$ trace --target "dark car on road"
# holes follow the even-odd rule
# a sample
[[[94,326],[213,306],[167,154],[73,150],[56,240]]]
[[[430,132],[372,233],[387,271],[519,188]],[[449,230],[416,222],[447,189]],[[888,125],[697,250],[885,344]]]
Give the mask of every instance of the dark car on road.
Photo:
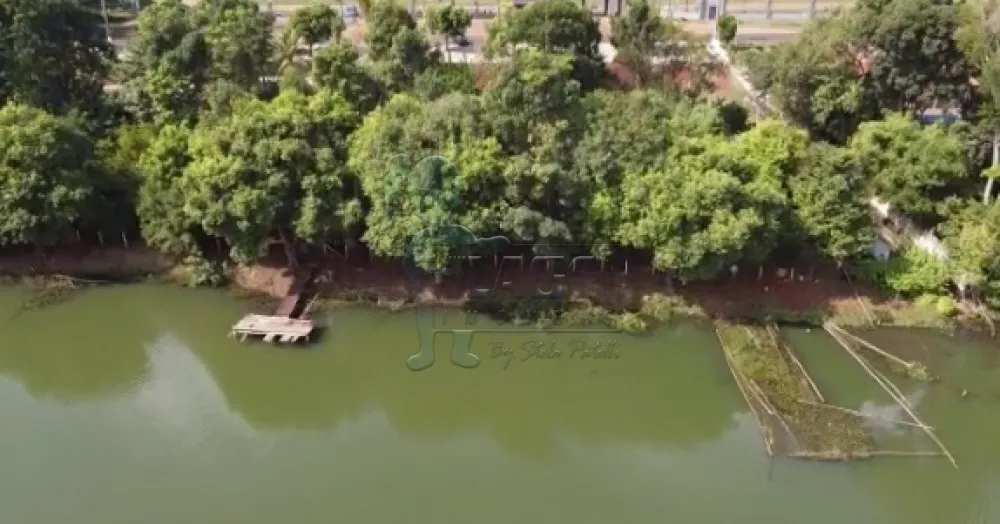
[[[464,35],[458,35],[454,40],[455,44],[460,47],[467,47],[471,45],[470,40]]]

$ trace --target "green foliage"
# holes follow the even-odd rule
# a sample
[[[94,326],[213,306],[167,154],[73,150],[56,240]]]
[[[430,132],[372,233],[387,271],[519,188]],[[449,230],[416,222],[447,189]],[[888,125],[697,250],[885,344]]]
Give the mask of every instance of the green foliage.
[[[945,295],[952,275],[947,264],[915,248],[911,248],[903,252],[901,256],[892,259],[885,267],[884,272],[881,276],[887,289],[905,297],[916,297],[924,294]]]
[[[366,113],[375,108],[382,95],[382,87],[361,65],[359,61],[360,57],[354,46],[347,42],[336,42],[318,52],[312,59],[311,77],[316,87],[329,90],[338,93],[355,106],[362,113]]]
[[[297,38],[303,40],[309,47],[310,55],[314,47],[317,43],[333,39],[338,41],[346,26],[338,14],[331,6],[324,4],[314,4],[296,10],[292,15],[287,30],[292,32]]]
[[[966,146],[964,138],[955,128],[946,128],[940,125],[923,127],[914,119],[902,114],[891,114],[884,120],[864,123],[850,140],[850,148],[857,158],[870,192],[886,200],[898,210],[917,219],[937,220],[936,202],[942,200],[955,185],[967,177],[966,163]]]
[[[993,5],[953,5],[925,0],[862,0],[856,7],[808,26],[796,42],[748,53],[751,75],[789,122],[761,119],[751,124],[746,108],[706,93],[721,65],[707,56],[703,42],[660,17],[653,2],[635,0],[611,23],[618,56],[612,70],[629,89],[599,89],[604,71],[597,20],[573,0],[544,0],[506,11],[490,28],[486,49],[497,61],[472,67],[445,61],[424,34],[440,43],[464,34],[471,22],[469,12],[452,4],[427,9],[422,28],[397,1],[366,2],[366,57],[340,36],[345,26],[332,7],[320,3],[298,10],[277,40],[272,17],[253,0],[155,1],[144,7],[110,97],[101,94],[109,56],[99,19],[70,0],[0,0],[0,102],[15,101],[0,112],[0,197],[6,199],[0,227],[4,242],[50,243],[66,230],[140,227],[149,246],[180,257],[202,257],[208,246],[226,245],[231,260],[250,262],[278,238],[294,264],[300,245],[365,241],[376,256],[413,255],[419,267],[442,274],[453,235],[504,235],[517,242],[588,245],[590,253],[604,258],[638,249],[652,255],[656,268],[687,278],[715,278],[737,263],[758,263],[796,249],[854,265],[863,260],[873,238],[867,203],[874,194],[941,233],[951,254],[948,266],[909,251],[888,264],[859,263],[898,295],[944,294],[949,279],[956,279],[969,298],[1000,304],[1000,206],[992,203],[997,168],[987,169],[988,141],[1000,119],[996,101],[1000,79],[1000,38]],[[969,124],[924,127],[913,117],[932,104],[960,109]],[[737,30],[734,17],[719,20],[719,37],[730,42]],[[582,255],[587,249],[564,247],[550,250]],[[214,282],[207,265],[198,281]],[[620,317],[629,326],[647,317]]]
[[[188,146],[190,131],[184,127],[168,125],[160,129],[159,133],[142,155],[138,163],[142,179],[138,197],[137,211],[143,236],[149,246],[164,252],[179,255],[196,250],[202,230],[184,211],[185,199],[180,187],[180,180],[191,159]]]
[[[534,49],[549,54],[565,54],[573,57],[572,62],[575,76],[583,88],[588,89],[596,86],[603,72],[603,60],[598,47],[601,37],[598,24],[589,10],[570,0],[546,0],[532,3],[522,9],[507,9],[492,24],[484,49],[487,56],[509,56],[524,48]]]
[[[816,136],[844,144],[860,123],[890,112],[901,111],[917,114],[934,105],[969,108],[973,94],[970,79],[976,72],[974,64],[962,51],[963,47],[972,50],[975,31],[968,29],[960,32],[962,3],[943,3],[932,0],[865,0],[833,17],[814,22],[805,29],[798,41],[750,55],[748,60],[754,84],[768,92],[781,110]]]
[[[447,38],[456,38],[465,34],[471,23],[471,15],[468,9],[457,7],[453,2],[442,7],[437,8],[433,7],[427,9],[425,13],[425,17],[428,29],[432,34],[442,35]]]
[[[960,312],[957,302],[950,296],[943,296],[938,298],[936,305],[936,312],[943,317],[950,318],[956,316]]]
[[[85,210],[93,190],[90,178],[96,163],[94,147],[91,141],[72,121],[24,105],[9,104],[0,109],[0,210],[0,244],[19,243],[31,243],[37,246],[52,243],[69,230]]]
[[[949,251],[959,281],[981,292],[988,291],[990,281],[1000,279],[1000,206],[984,204],[978,201],[970,201],[956,211],[941,228],[944,234],[944,241]]]
[[[224,285],[227,281],[226,273],[224,265],[216,260],[210,260],[198,255],[192,255],[184,258],[184,266],[188,275],[188,285],[191,287],[216,287]]]
[[[429,100],[433,100],[452,93],[472,94],[476,93],[475,79],[470,69],[462,65],[443,63],[424,71],[417,76],[414,83],[414,91],[421,96]]]
[[[738,20],[733,14],[727,14],[718,19],[717,26],[719,39],[723,44],[728,45],[732,43],[737,35],[738,25]]]
[[[113,51],[106,39],[102,17],[72,0],[3,0],[0,4],[0,106],[10,101],[32,105],[60,113],[74,109],[90,111],[98,108]]]
[[[238,100],[230,117],[198,128],[190,140],[191,162],[185,169],[179,183],[186,215],[206,231],[225,239],[232,248],[232,257],[239,262],[253,261],[261,254],[271,233],[277,231],[282,238],[291,260],[297,240],[313,243],[347,232],[352,224],[345,221],[345,206],[354,196],[348,193],[351,187],[347,169],[347,137],[358,124],[358,114],[340,94],[323,91],[309,97],[293,91],[284,93],[272,101]]]
[[[224,84],[227,91],[238,90],[256,93],[260,86],[260,77],[270,72],[273,50],[273,16],[260,11],[259,3],[252,0],[205,0],[190,8],[179,0],[161,0],[145,8],[139,16],[137,34],[130,42],[127,54],[119,72],[131,109],[141,118],[152,121],[193,121],[201,110],[211,105],[212,84]]]
[[[613,327],[627,333],[640,333],[645,331],[648,326],[646,321],[638,314],[630,312],[612,316],[612,323]]]
[[[791,198],[794,204],[796,222],[808,238],[826,255],[835,260],[841,261],[860,257],[870,249],[875,240],[866,204],[863,200],[863,189],[856,160],[848,151],[824,144],[814,144],[809,148],[804,168],[790,179]]]
[[[416,23],[406,9],[391,0],[380,0],[373,4],[366,18],[368,29],[366,40],[368,57],[373,63],[374,74],[390,92],[399,92],[409,90],[418,75],[438,62],[439,56],[433,52],[424,36],[416,27]]]

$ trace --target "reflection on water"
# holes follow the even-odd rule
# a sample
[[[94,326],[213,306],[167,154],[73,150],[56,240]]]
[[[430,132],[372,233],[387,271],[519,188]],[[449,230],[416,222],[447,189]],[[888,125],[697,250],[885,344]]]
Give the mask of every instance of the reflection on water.
[[[237,437],[248,440],[256,436],[256,432],[243,419],[228,408],[225,396],[218,386],[210,372],[185,343],[173,334],[164,333],[146,348],[149,365],[145,380],[128,401],[145,416],[150,418],[159,431],[169,431],[187,445],[195,446],[214,436]]]
[[[339,312],[325,341],[308,352],[236,343],[224,338],[225,327],[242,312],[223,294],[137,287],[86,294],[65,305],[24,316],[10,326],[0,344],[0,521],[30,524],[162,524],[383,522],[508,524],[513,521],[586,524],[611,522],[768,523],[785,522],[887,524],[1000,523],[1000,405],[985,396],[968,403],[952,392],[955,384],[976,392],[988,389],[997,377],[976,352],[952,342],[954,357],[941,365],[945,384],[900,384],[910,404],[937,429],[964,469],[955,473],[944,459],[889,459],[854,465],[768,460],[756,424],[733,385],[710,330],[684,323],[651,335],[617,340],[621,358],[614,361],[532,360],[506,369],[487,357],[475,371],[440,365],[415,374],[404,367],[417,342],[408,313]],[[839,353],[822,351],[827,341],[819,335],[797,333],[790,337],[831,401],[869,414],[881,438],[920,447],[919,432],[885,422],[907,417]],[[490,340],[472,341],[475,353],[487,356]]]

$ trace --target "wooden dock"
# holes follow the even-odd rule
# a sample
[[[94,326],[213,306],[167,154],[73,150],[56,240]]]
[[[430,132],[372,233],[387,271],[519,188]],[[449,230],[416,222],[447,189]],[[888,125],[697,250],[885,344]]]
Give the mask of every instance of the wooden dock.
[[[301,341],[309,341],[310,334],[314,331],[315,327],[312,321],[301,317],[305,315],[309,306],[303,303],[309,292],[309,286],[319,270],[315,267],[309,267],[299,273],[295,278],[279,304],[274,315],[248,314],[233,326],[230,336],[237,337],[242,341],[251,336],[256,337],[261,337],[264,342],[294,343]]]
[[[296,319],[280,316],[249,314],[244,317],[232,327],[231,336],[238,337],[243,340],[250,336],[263,337],[263,341],[268,342],[295,343],[303,340],[308,341],[310,336],[314,329],[313,321],[306,319]]]

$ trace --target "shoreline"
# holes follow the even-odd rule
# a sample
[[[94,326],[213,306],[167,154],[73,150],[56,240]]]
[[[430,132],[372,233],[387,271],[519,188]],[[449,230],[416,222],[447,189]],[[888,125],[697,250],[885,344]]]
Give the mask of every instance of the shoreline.
[[[917,300],[886,300],[828,270],[762,267],[756,271],[741,269],[738,275],[707,282],[680,283],[639,264],[613,268],[594,267],[559,281],[570,290],[557,303],[566,316],[615,323],[629,331],[642,332],[648,324],[682,317],[753,322],[768,321],[819,328],[828,320],[846,327],[888,326],[953,330],[959,327],[988,332],[993,328],[983,318],[965,314],[942,316],[933,305]],[[531,303],[537,289],[552,287],[552,277],[542,272],[513,268],[499,271],[490,264],[435,282],[432,278],[418,283],[416,288],[405,277],[398,262],[358,256],[353,260],[331,255],[316,281],[316,308],[323,310],[354,306],[370,306],[398,310],[420,305],[453,308],[484,307],[488,309],[514,303],[527,322],[540,321],[543,325],[550,310]],[[186,286],[190,273],[172,258],[143,246],[55,252],[39,265],[37,255],[25,253],[0,256],[0,273],[7,281],[68,277],[83,283],[123,284],[153,280]],[[271,305],[287,293],[292,284],[292,276],[276,254],[252,266],[228,270],[228,287],[236,298],[255,301],[258,308]],[[501,277],[514,283],[505,296],[477,304],[468,291]]]

